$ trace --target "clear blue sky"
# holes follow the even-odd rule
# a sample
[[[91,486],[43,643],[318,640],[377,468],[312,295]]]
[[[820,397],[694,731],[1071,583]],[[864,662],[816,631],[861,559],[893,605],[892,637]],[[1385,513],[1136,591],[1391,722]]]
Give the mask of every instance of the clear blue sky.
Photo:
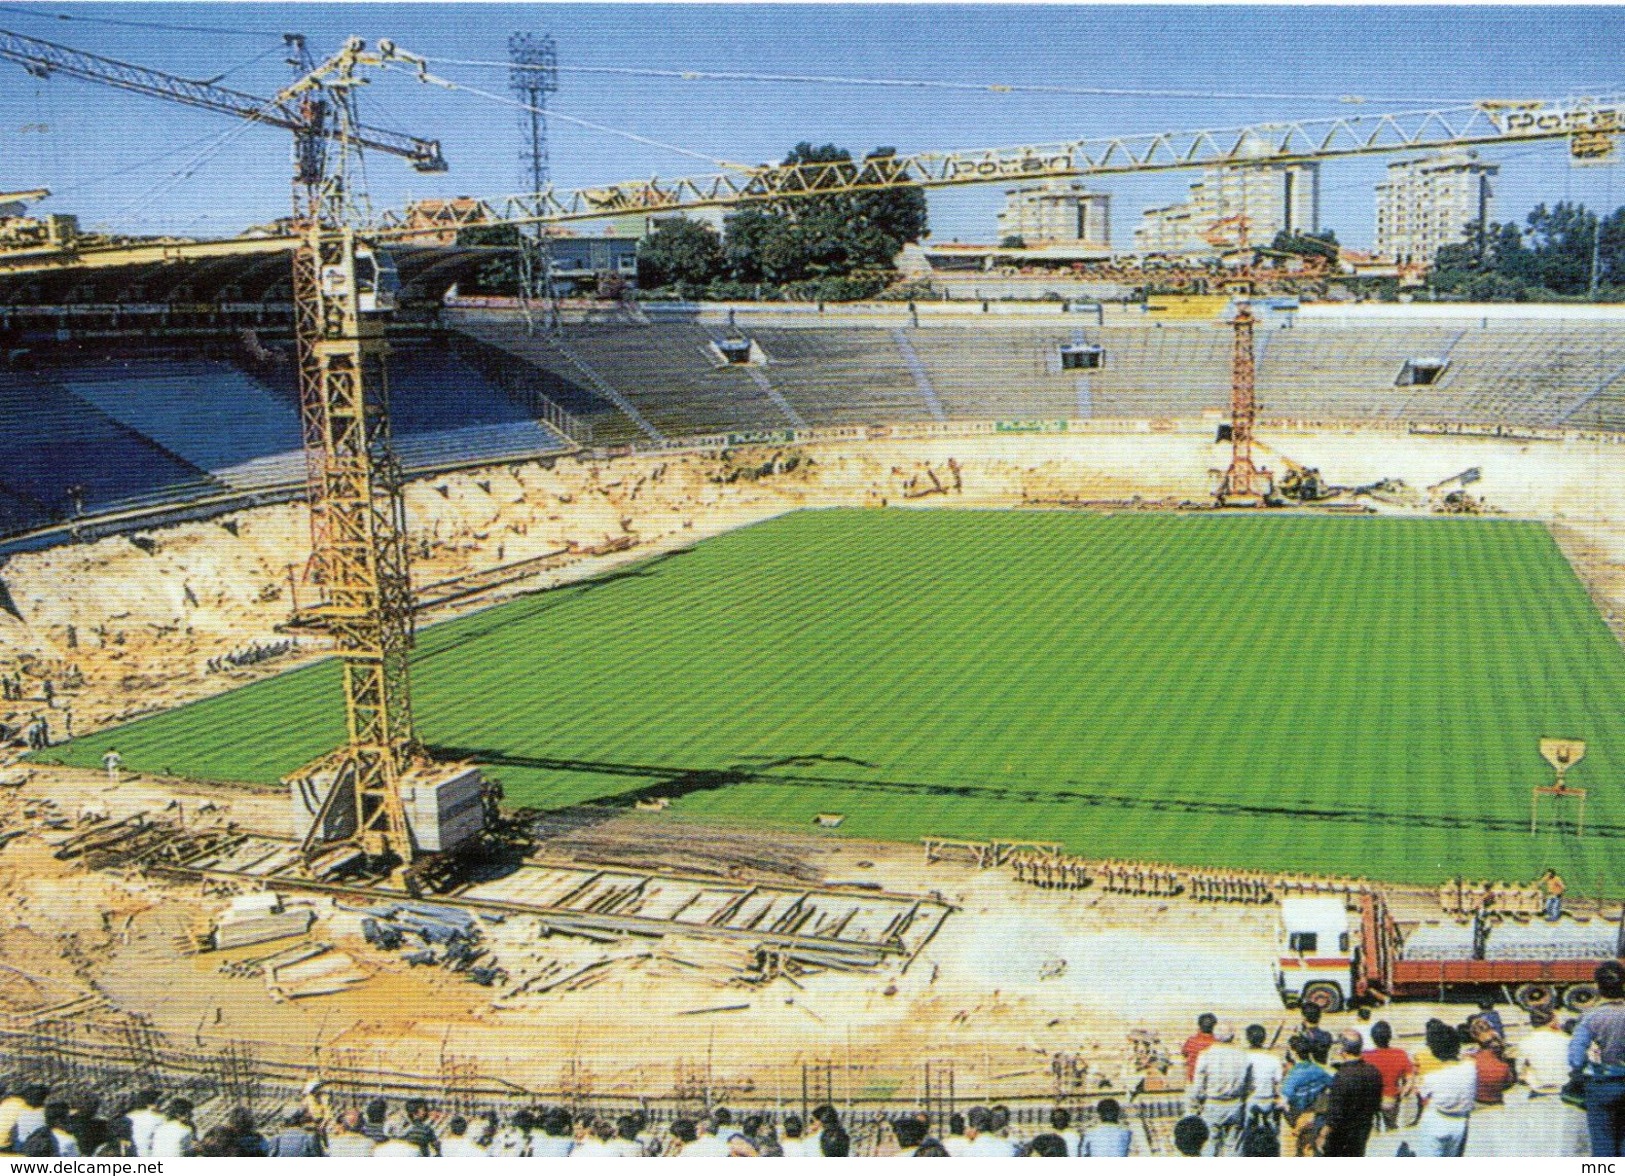
[[[1554,97],[1625,86],[1625,8],[1382,8],[798,5],[94,4],[0,3],[0,27],[197,78],[231,71],[224,84],[267,96],[288,79],[279,33],[297,29],[325,56],[349,34],[387,38],[432,58],[501,61],[516,29],[554,35],[562,66],[804,74],[1229,94],[1237,98],[966,92],[776,82],[657,79],[564,72],[553,104],[559,111],[716,157],[751,163],[777,159],[796,141],[834,142],[859,153],[881,144],[907,151],[1011,144],[1346,113],[1354,109],[1322,97],[1355,94],[1378,100],[1361,109],[1405,109],[1484,97]],[[183,180],[171,176],[231,125],[222,118],[58,76],[42,82],[0,62],[0,188],[48,186],[58,193],[41,211],[75,212],[85,224],[130,232],[230,233],[286,213],[288,136],[272,128],[246,128]],[[428,195],[504,194],[520,187],[518,112],[478,98],[420,86],[403,75],[384,75],[364,95],[365,120],[442,140],[453,170],[445,177],[421,177],[390,156],[369,161],[375,206]],[[1494,214],[1518,219],[1536,202],[1572,199],[1610,208],[1625,203],[1625,166],[1573,171],[1558,145],[1504,153]],[[563,187],[712,170],[700,160],[557,122],[551,135],[553,179]],[[1322,220],[1348,245],[1369,245],[1379,159],[1324,166]],[[992,240],[999,190],[983,188],[931,195],[932,233],[937,240]],[[1126,245],[1141,207],[1179,199],[1192,173],[1102,181],[1113,196],[1114,238]],[[443,63],[437,73],[505,94],[504,70]]]

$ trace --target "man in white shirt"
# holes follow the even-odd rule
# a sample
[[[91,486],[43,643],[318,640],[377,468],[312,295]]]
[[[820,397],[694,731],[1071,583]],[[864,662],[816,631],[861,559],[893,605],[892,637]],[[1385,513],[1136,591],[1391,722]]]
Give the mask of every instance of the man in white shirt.
[[[1267,1033],[1263,1025],[1251,1024],[1245,1030],[1248,1047],[1246,1054],[1250,1066],[1248,1086],[1247,1115],[1256,1109],[1271,1115],[1277,1108],[1284,1107],[1281,1097],[1281,1087],[1284,1071],[1281,1055],[1265,1047]]]
[[[192,1155],[194,1151],[194,1128],[192,1122],[193,1105],[188,1099],[175,1098],[169,1101],[166,1115],[153,1131],[151,1137],[151,1156],[155,1158],[177,1158]]]
[[[509,1126],[496,1132],[490,1150],[490,1155],[503,1158],[515,1158],[528,1156],[530,1147],[530,1135],[533,1124],[532,1116],[529,1108],[521,1108],[513,1113]]]
[[[1552,1009],[1536,1008],[1529,1013],[1531,1031],[1516,1046],[1519,1075],[1536,1094],[1557,1096],[1570,1079],[1568,1052],[1571,1038],[1561,1030]]]
[[[49,1095],[49,1087],[35,1084],[22,1089],[21,1104],[13,1119],[12,1134],[15,1149],[21,1151],[28,1138],[46,1127],[45,1105]]]
[[[390,1137],[375,1144],[372,1154],[373,1158],[422,1158],[426,1154],[418,1142],[401,1137]]]
[[[1100,1157],[1117,1158],[1127,1157],[1131,1151],[1133,1135],[1131,1130],[1121,1124],[1121,1105],[1116,1099],[1106,1098],[1097,1103],[1096,1113],[1099,1123],[1084,1135],[1078,1155],[1094,1158]]]
[[[891,1125],[899,1150],[899,1157],[914,1157],[920,1145],[924,1143],[928,1134],[926,1123],[921,1118],[905,1114],[894,1119]]]
[[[164,1121],[164,1115],[157,1108],[162,1096],[161,1090],[148,1089],[140,1092],[127,1116],[131,1125],[131,1140],[137,1157],[145,1158],[152,1155],[152,1141],[154,1132]]]
[[[642,1158],[646,1154],[644,1141],[639,1138],[639,1131],[643,1124],[637,1115],[628,1114],[620,1117],[615,1124],[615,1136],[607,1142],[608,1155],[615,1158]]]
[[[1082,1137],[1080,1132],[1071,1126],[1071,1117],[1069,1112],[1062,1108],[1053,1108],[1050,1115],[1050,1123],[1053,1133],[1063,1140],[1066,1147],[1066,1154],[1071,1157],[1081,1156]]]
[[[822,1157],[817,1134],[808,1137],[804,1133],[804,1122],[798,1115],[788,1115],[784,1118],[780,1143],[785,1158]]]
[[[446,1158],[486,1158],[490,1153],[469,1136],[469,1123],[463,1116],[454,1116],[447,1125],[447,1135],[441,1141],[441,1155]]]
[[[1458,1157],[1462,1155],[1468,1130],[1470,1116],[1476,1104],[1478,1073],[1476,1064],[1470,1059],[1460,1059],[1460,1042],[1455,1029],[1436,1020],[1427,1026],[1427,1047],[1445,1065],[1422,1077],[1418,1091],[1424,1109],[1417,1127],[1417,1155],[1433,1157]]]
[[[610,1145],[614,1137],[614,1129],[607,1120],[598,1119],[593,1121],[584,1135],[576,1144],[570,1154],[570,1158],[580,1158],[599,1159],[616,1158],[620,1153]]]
[[[1222,1023],[1215,1026],[1213,1033],[1215,1043],[1203,1050],[1197,1059],[1193,1080],[1188,1092],[1189,1109],[1206,1123],[1210,1135],[1203,1154],[1213,1156],[1224,1155],[1227,1147],[1233,1151],[1240,1137],[1252,1065],[1250,1056],[1235,1045],[1235,1034],[1232,1026]]]
[[[329,1134],[327,1141],[327,1156],[334,1158],[366,1158],[372,1156],[375,1144],[362,1130],[362,1113],[358,1110],[350,1107],[338,1116],[335,1129]]]
[[[1571,1076],[1568,1055],[1571,1038],[1560,1026],[1552,1009],[1538,1008],[1530,1011],[1531,1030],[1516,1045],[1519,1078],[1529,1087],[1528,1101],[1518,1108],[1521,1114],[1519,1142],[1528,1156],[1583,1155],[1587,1135],[1584,1112],[1562,1101],[1559,1095]]]
[[[964,1154],[971,1157],[1012,1158],[1016,1153],[1015,1147],[1009,1140],[1000,1138],[995,1132],[996,1125],[991,1111],[984,1107],[973,1107],[967,1112],[965,1137],[967,1142]]]
[[[530,1150],[534,1158],[563,1158],[570,1154],[573,1143],[570,1114],[562,1108],[549,1106],[540,1117],[539,1130],[532,1130]]]
[[[729,1151],[726,1140],[720,1137],[715,1121],[708,1117],[700,1120],[696,1125],[696,1137],[693,1142],[684,1144],[679,1156],[686,1158],[724,1157],[728,1155]]]
[[[970,1155],[970,1141],[965,1134],[967,1130],[965,1117],[957,1111],[949,1115],[949,1133],[941,1141],[945,1151],[954,1159]]]
[[[46,1104],[44,1111],[44,1125],[50,1129],[56,1148],[56,1155],[60,1158],[78,1158],[82,1155],[76,1138],[69,1130],[69,1108],[66,1102],[53,1102]]]

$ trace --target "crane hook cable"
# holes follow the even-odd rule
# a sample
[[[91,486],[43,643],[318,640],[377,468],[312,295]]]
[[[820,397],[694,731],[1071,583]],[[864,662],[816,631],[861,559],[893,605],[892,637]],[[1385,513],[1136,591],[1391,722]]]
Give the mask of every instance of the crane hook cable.
[[[487,99],[501,105],[620,137],[648,146],[686,156],[725,169],[752,170],[749,165],[728,160],[625,130],[567,114],[550,107],[540,107],[500,94],[413,69],[413,73],[420,81],[455,92],[463,92]],[[402,68],[386,61],[382,63],[383,68]]]

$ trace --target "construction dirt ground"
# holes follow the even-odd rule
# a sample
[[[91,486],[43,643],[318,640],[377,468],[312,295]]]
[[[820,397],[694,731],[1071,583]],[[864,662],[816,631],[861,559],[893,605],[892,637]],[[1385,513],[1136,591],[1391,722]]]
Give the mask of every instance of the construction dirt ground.
[[[286,837],[289,805],[284,791],[93,773],[9,762],[0,773],[0,1003],[12,1024],[132,1018],[175,1041],[331,1059],[418,1078],[472,1071],[527,1090],[659,1097],[691,1088],[694,1078],[770,1105],[798,1097],[808,1064],[870,1074],[865,1090],[907,1098],[921,1064],[938,1058],[956,1067],[960,1097],[1066,1096],[1134,1088],[1148,1073],[1130,1034],[1142,1029],[1174,1053],[1201,1011],[1275,1028],[1297,1023],[1273,990],[1276,908],[1028,887],[1006,870],[924,858],[918,846],[866,843],[813,830],[790,833],[685,825],[665,815],[586,810],[553,815],[537,828],[540,857],[763,882],[853,885],[942,900],[956,908],[914,958],[875,970],[827,970],[749,981],[692,942],[638,947],[542,933],[534,918],[481,921],[483,962],[504,974],[487,987],[443,966],[415,966],[367,941],[359,912],[341,896],[286,891],[286,905],[310,904],[315,920],[304,938],[199,952],[196,939],[232,897],[230,886],[125,864],[109,870],[55,854],[77,832],[142,813],[189,829],[224,826]],[[1208,425],[1122,435],[945,438],[507,466],[416,481],[407,490],[415,577],[424,623],[558,585],[796,508],[826,505],[1013,507],[1062,502],[1120,509],[1205,501],[1219,457]],[[309,540],[303,508],[290,504],[12,557],[1,569],[0,672],[22,683],[0,720],[15,728],[44,713],[55,737],[101,728],[326,656],[310,637],[263,659],[221,664],[226,655],[280,642]],[[1625,613],[1625,535],[1603,490],[1618,483],[1625,448],[1601,442],[1412,437],[1398,431],[1306,428],[1270,435],[1271,444],[1350,486],[1391,479],[1419,489],[1475,465],[1487,510],[1547,521],[1617,634]],[[292,943],[322,944],[345,964],[330,990],[278,1000],[258,962]],[[1431,1015],[1460,1020],[1461,1010],[1416,1001],[1382,1013],[1414,1041]],[[1436,894],[1394,895],[1401,920],[1440,918]],[[1385,512],[1424,513],[1428,505],[1418,490],[1375,505]],[[601,963],[592,984],[546,984]]]

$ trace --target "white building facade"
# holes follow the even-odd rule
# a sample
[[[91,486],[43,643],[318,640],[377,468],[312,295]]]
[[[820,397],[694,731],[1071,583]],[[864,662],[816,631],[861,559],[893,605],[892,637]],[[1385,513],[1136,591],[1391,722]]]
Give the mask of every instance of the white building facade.
[[[1376,186],[1375,253],[1403,264],[1431,264],[1441,246],[1468,241],[1470,224],[1488,224],[1493,193],[1491,181],[1498,173],[1498,166],[1480,161],[1473,152],[1459,152],[1401,161],[1388,165],[1386,181]]]
[[[1007,189],[1005,208],[998,213],[998,229],[1001,240],[1016,237],[1029,247],[1057,244],[1075,244],[1104,249],[1110,249],[1110,194],[1090,191],[1084,184],[1053,182]]]
[[[1320,195],[1318,162],[1261,164],[1205,169],[1200,179],[1190,185],[1188,201],[1145,210],[1135,233],[1135,250],[1144,253],[1211,253],[1220,248],[1203,235],[1230,218],[1245,218],[1248,242],[1254,245],[1268,245],[1279,232],[1305,234],[1317,231],[1320,221]]]

